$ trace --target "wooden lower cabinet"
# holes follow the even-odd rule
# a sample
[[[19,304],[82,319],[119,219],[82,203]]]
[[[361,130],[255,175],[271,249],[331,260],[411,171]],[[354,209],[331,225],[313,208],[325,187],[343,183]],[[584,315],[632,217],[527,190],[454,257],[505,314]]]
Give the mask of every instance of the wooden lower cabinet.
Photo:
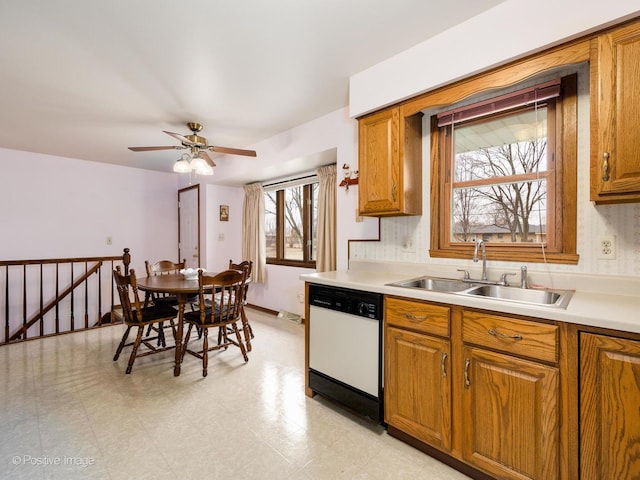
[[[386,331],[385,372],[385,420],[413,437],[430,444],[446,450],[450,449],[451,433],[450,358],[450,341],[439,338],[394,327],[388,327]]]
[[[464,366],[463,420],[461,424],[463,443],[463,460],[499,478],[554,479],[559,478],[559,374],[557,368],[474,347],[464,347]]]
[[[385,297],[384,365],[385,419],[389,426],[426,446],[423,450],[442,452],[456,468],[469,469],[468,474],[503,479],[577,479],[577,471],[562,466],[562,392],[560,366],[561,336],[558,325],[526,318],[425,302]]]
[[[580,460],[581,478],[591,480],[606,480],[611,479],[622,480],[640,479],[640,341],[596,334],[580,333]]]

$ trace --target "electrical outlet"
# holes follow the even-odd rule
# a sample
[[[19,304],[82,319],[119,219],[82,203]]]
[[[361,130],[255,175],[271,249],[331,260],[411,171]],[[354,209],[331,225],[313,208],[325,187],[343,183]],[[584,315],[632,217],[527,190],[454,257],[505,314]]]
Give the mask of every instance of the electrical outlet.
[[[608,259],[608,260],[616,258],[616,237],[612,235],[610,236],[605,236],[601,237],[598,243],[597,258],[600,259]]]
[[[402,247],[402,251],[410,253],[415,252],[415,245],[412,237],[407,237]]]

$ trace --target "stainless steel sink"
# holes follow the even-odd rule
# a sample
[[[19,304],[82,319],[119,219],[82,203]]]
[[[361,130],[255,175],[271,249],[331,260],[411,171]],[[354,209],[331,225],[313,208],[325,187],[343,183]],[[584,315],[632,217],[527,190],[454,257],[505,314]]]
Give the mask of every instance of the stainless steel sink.
[[[388,284],[388,285],[425,290],[441,292],[459,292],[470,288],[471,284],[464,282],[460,280],[434,277],[426,276],[416,278]]]
[[[572,296],[573,291],[567,290],[551,290],[525,289],[513,287],[496,285],[480,285],[468,289],[463,292],[466,295],[472,295],[501,300],[528,304],[533,305],[549,306],[561,308],[566,308]]]
[[[531,305],[559,308],[566,308],[573,294],[573,290],[530,289],[489,284],[477,285],[470,281],[464,281],[455,279],[425,276],[391,283],[386,285],[414,289],[462,295],[480,297],[508,302],[513,302]]]

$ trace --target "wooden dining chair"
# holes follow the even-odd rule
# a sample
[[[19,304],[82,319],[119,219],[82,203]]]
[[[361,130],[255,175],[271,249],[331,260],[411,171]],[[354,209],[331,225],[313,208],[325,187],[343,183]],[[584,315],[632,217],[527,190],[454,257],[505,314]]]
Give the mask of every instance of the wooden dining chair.
[[[186,258],[181,262],[175,263],[169,260],[161,260],[152,264],[147,260],[145,260],[145,265],[147,276],[174,274],[178,274],[179,271],[186,268]],[[179,304],[176,295],[171,295],[159,293],[152,293],[150,296],[150,300],[155,304],[160,304],[160,303],[171,306],[175,306]]]
[[[230,258],[229,263],[229,269],[233,269],[242,270],[246,269],[247,273],[247,281],[245,284],[244,291],[242,297],[242,323],[246,346],[248,351],[252,351],[251,339],[255,338],[252,328],[248,320],[244,307],[247,302],[247,293],[249,286],[249,281],[251,277],[253,262],[245,260],[239,263],[235,263]]]
[[[178,274],[180,270],[186,268],[186,259],[182,259],[184,261],[176,263],[170,260],[161,260],[152,264],[147,260],[145,260],[145,265],[147,276],[174,274]],[[178,300],[176,296],[165,293],[147,292],[145,299],[145,306],[149,305],[149,301],[156,305],[164,305],[173,307],[178,305]],[[147,328],[146,336],[150,336],[151,332],[160,328],[164,329],[169,328],[169,325],[161,324],[157,326],[151,325]],[[165,335],[162,333],[158,332],[158,345],[166,346],[163,342]],[[192,299],[186,301],[190,304]]]
[[[174,319],[177,315],[177,311],[170,306],[160,304],[143,307],[139,298],[135,270],[131,269],[129,275],[123,275],[118,265],[113,273],[122,308],[124,322],[127,328],[112,360],[117,361],[124,347],[133,346],[126,371],[126,375],[130,373],[136,358],[176,348],[173,346],[167,347],[164,338],[158,344],[162,344],[162,347],[152,345],[151,341],[158,338],[156,337],[142,339],[145,326],[156,325],[159,336],[164,337],[164,329],[160,327],[165,322],[169,322],[174,333],[175,341],[175,328]],[[136,339],[132,342],[126,343],[130,332],[133,327],[137,327]],[[138,351],[142,343],[148,348],[140,353]]]
[[[200,269],[198,278],[199,284],[198,304],[199,310],[184,313],[184,322],[189,324],[183,345],[182,358],[188,353],[202,360],[203,370],[203,376],[207,377],[208,359],[208,351],[227,349],[230,344],[239,347],[245,361],[248,361],[247,351],[238,326],[238,322],[242,322],[242,297],[247,276],[245,270],[226,270],[214,276],[206,276]],[[194,326],[202,331],[202,348],[197,350],[189,349],[189,339]],[[208,330],[215,327],[220,332],[221,340],[215,345],[209,347]],[[231,338],[232,333],[235,338]]]

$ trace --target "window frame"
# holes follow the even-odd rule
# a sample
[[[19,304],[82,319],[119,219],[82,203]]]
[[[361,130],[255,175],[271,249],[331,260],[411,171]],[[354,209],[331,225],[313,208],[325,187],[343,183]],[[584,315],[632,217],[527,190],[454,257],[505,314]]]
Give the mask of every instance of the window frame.
[[[577,264],[579,258],[576,252],[576,215],[577,177],[577,74],[570,74],[561,79],[562,96],[555,100],[555,173],[554,198],[547,197],[555,214],[555,222],[551,227],[547,221],[548,230],[547,245],[543,249],[540,243],[527,244],[501,243],[486,243],[487,258],[495,260],[571,264]],[[432,258],[472,258],[473,242],[450,242],[450,225],[443,229],[441,219],[449,223],[451,186],[450,177],[452,156],[451,143],[444,133],[448,127],[438,127],[437,115],[432,115],[431,120],[431,245],[429,253]]]
[[[285,185],[281,188],[265,191],[265,195],[274,191],[276,195],[276,257],[266,257],[266,264],[308,268],[316,269],[316,261],[311,258],[313,246],[311,237],[312,233],[312,223],[314,220],[312,213],[313,191],[313,185],[318,184],[318,180],[301,185]],[[303,234],[303,260],[288,259],[284,257],[285,253],[285,190],[289,188],[295,188],[297,187],[303,188],[303,210],[301,219]]]

